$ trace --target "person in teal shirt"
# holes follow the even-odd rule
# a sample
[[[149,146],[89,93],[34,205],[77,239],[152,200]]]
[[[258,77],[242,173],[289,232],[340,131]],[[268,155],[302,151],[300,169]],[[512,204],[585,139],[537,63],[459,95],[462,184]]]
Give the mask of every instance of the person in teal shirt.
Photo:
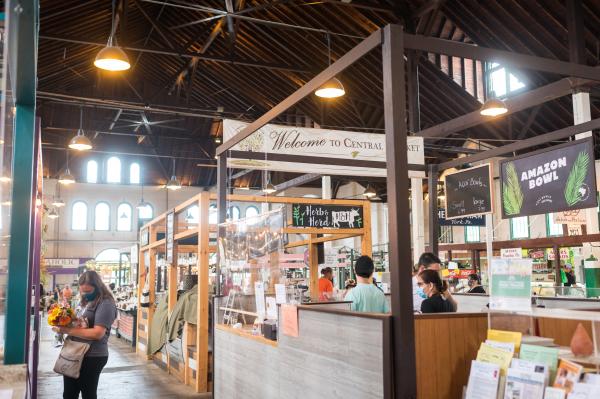
[[[345,297],[345,301],[352,301],[351,310],[361,312],[384,313],[389,312],[389,307],[386,301],[384,293],[377,287],[373,283],[373,279],[374,265],[372,259],[368,256],[362,256],[357,259],[354,267],[357,278],[357,285],[348,292]]]

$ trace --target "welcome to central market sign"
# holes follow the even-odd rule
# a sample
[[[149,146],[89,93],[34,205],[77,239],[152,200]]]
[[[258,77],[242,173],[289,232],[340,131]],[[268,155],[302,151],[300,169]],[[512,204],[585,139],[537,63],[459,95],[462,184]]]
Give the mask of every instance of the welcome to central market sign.
[[[284,171],[298,173],[305,173],[309,170],[318,170],[321,175],[344,175],[377,176],[386,177],[386,169],[342,166],[338,165],[304,164],[268,160],[268,154],[297,155],[386,162],[386,154],[385,135],[368,133],[267,124],[233,147],[232,150],[266,153],[265,160],[229,159],[228,163],[229,167]],[[407,144],[408,164],[424,165],[424,143],[422,137],[407,137]],[[223,123],[223,134],[225,142],[245,128],[248,124],[240,121],[225,119]],[[424,171],[409,171],[409,177],[424,177]]]

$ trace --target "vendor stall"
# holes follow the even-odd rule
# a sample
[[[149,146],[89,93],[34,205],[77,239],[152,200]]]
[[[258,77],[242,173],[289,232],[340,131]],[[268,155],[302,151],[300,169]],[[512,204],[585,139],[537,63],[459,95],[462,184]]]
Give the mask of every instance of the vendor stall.
[[[217,226],[209,222],[216,195],[206,192],[190,199],[144,225],[140,231],[139,275],[138,288],[137,354],[149,357],[185,383],[194,386],[197,392],[211,391],[211,322],[209,317],[212,298],[219,288],[225,295],[231,291],[253,294],[253,284],[257,279],[257,269],[253,265],[238,271],[235,276],[220,273],[214,255],[217,251]],[[239,204],[256,203],[272,208],[281,214],[281,228],[277,258],[265,260],[278,275],[290,276],[290,284],[283,288],[306,287],[307,296],[305,300],[317,301],[319,270],[318,248],[322,243],[357,237],[361,239],[360,253],[371,255],[370,202],[358,200],[326,200],[307,198],[229,195],[226,201]],[[221,302],[221,306],[236,314],[244,312],[253,320],[257,315],[254,308],[239,308],[243,296],[239,295],[227,305]],[[258,229],[257,219],[249,221],[248,225]],[[270,285],[269,294],[274,294],[274,285]]]

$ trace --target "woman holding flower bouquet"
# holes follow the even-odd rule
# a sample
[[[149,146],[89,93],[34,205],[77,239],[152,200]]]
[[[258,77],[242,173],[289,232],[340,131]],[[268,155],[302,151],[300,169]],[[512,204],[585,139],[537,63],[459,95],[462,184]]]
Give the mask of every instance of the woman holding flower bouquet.
[[[97,399],[97,390],[100,374],[108,360],[108,342],[111,327],[117,315],[116,305],[111,293],[95,271],[87,271],[79,277],[79,290],[81,297],[81,311],[72,327],[57,326],[53,328],[54,332],[65,334],[74,341],[89,343],[89,348],[82,359],[79,378],[64,377],[64,384],[63,399],[77,399],[81,391],[82,399]]]

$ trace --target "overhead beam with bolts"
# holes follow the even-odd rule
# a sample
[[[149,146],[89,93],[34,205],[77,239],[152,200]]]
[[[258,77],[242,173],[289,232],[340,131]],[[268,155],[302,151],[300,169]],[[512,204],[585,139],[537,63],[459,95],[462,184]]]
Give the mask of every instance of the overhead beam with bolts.
[[[179,52],[174,50],[152,47],[148,46],[144,47],[124,45],[121,48],[128,51],[155,54],[167,55],[182,58],[196,58],[201,61],[205,61],[258,68],[287,71],[306,74],[310,74],[314,72],[312,71],[298,68],[286,65],[265,63],[251,60],[240,59],[232,57],[207,56],[197,52],[183,51]],[[88,45],[98,47],[105,47],[106,43],[95,42],[79,39],[45,35],[39,35],[40,40],[45,40]]]

